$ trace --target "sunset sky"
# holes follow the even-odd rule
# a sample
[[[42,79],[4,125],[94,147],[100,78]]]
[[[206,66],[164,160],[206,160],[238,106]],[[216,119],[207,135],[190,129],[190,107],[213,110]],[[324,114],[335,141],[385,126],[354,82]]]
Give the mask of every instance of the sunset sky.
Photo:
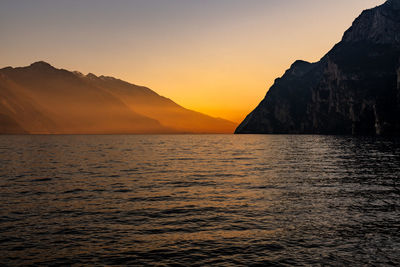
[[[317,61],[336,43],[341,39],[343,33],[362,10],[382,4],[384,0],[340,0],[332,1],[308,0],[97,0],[0,0],[0,29],[1,37],[0,50],[1,66],[24,66],[39,60],[47,61],[55,67],[117,77],[135,84],[144,85],[190,109],[239,122],[258,104],[274,81],[297,59]]]

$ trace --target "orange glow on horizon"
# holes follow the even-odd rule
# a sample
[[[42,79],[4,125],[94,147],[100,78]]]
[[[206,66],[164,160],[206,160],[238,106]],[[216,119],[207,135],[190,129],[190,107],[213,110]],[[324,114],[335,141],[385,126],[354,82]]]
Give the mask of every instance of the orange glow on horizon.
[[[4,39],[1,45],[0,54],[3,64],[14,66],[25,66],[41,59],[59,68],[115,77],[134,84],[145,86],[187,108],[215,117],[224,118],[238,123],[259,104],[274,81],[297,59],[316,62],[341,39],[343,33],[362,10],[382,4],[385,0],[340,0],[332,2],[307,0],[295,1],[230,1],[220,0],[201,4],[197,1],[153,1],[103,2],[97,6],[62,1],[37,8],[27,8],[21,13],[8,11],[6,5],[0,12]],[[20,9],[15,3],[9,2],[10,8]]]

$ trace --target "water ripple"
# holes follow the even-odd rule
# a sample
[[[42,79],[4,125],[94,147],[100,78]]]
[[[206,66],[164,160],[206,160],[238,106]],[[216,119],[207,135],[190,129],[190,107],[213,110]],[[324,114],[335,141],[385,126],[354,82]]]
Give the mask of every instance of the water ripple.
[[[400,265],[400,140],[395,138],[316,136],[207,135],[123,136],[78,136],[0,136],[0,265],[156,265],[199,266],[206,265],[229,266],[301,266],[326,265],[331,266]]]

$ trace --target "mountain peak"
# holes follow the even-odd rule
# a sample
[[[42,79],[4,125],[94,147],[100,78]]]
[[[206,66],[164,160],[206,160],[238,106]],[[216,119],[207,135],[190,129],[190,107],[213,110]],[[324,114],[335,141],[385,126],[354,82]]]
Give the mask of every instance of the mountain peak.
[[[277,79],[258,106],[253,110],[237,128],[235,133],[257,134],[261,133],[276,134],[343,134],[366,135],[400,135],[400,120],[397,115],[400,110],[400,0],[388,0],[382,5],[366,10],[354,21],[352,25],[345,33],[342,40],[318,62],[312,64],[297,60],[282,77]]]
[[[48,63],[44,61],[38,61],[33,63],[29,66],[34,68],[49,69],[53,69],[54,67]]]
[[[300,76],[305,75],[303,74],[309,71],[309,69],[315,64],[302,60],[297,60],[292,64],[290,68],[286,73],[289,74],[296,76]]]
[[[92,79],[98,79],[98,78],[95,74],[91,73],[88,73],[86,76],[86,78],[94,80]]]
[[[361,15],[355,20],[350,28],[344,34],[342,41],[346,43],[367,42],[378,44],[400,44],[400,0],[389,0],[383,4],[374,8],[363,11]]]

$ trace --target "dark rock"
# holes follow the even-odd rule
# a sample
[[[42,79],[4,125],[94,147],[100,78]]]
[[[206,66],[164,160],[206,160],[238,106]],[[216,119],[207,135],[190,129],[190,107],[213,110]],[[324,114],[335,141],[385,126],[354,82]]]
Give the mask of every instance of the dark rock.
[[[363,12],[355,21],[350,29],[346,31],[342,40],[317,63],[309,63],[302,61],[296,61],[282,78],[276,80],[264,99],[259,105],[236,129],[236,133],[272,133],[295,134],[348,134],[371,135],[387,135],[400,134],[400,11],[399,6],[400,0],[392,0],[378,7]]]

